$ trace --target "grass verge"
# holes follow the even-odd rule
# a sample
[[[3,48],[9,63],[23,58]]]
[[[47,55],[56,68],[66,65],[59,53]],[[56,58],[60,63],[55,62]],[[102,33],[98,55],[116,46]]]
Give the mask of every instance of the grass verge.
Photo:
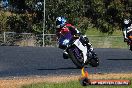
[[[45,83],[33,84],[21,87],[24,88],[83,88],[85,87],[80,85],[82,84],[79,83],[79,81],[69,81],[71,82],[61,83]],[[98,85],[89,85],[84,88],[131,88],[132,88],[132,85],[123,85],[125,86],[121,85],[117,85],[119,86],[115,85],[117,86],[111,85],[102,85],[104,86]],[[130,80],[132,80],[131,78]]]
[[[106,33],[102,33],[96,29],[92,28],[94,29],[87,30],[86,33],[87,36],[92,44],[94,48],[128,48],[127,44],[125,43],[127,42],[124,42],[122,31],[118,30],[116,30],[113,34],[109,35]]]
[[[125,41],[124,43],[123,37],[119,36],[88,36],[88,37],[94,48],[128,48],[127,44],[126,43]]]
[[[69,76],[71,77],[62,76],[65,78],[59,78],[58,80],[54,77],[53,76],[52,81],[48,81],[48,82],[46,81],[38,83],[34,83],[26,85],[24,85],[20,88],[84,88],[83,85],[82,87],[79,81],[78,82],[79,76]],[[128,79],[132,81],[132,73],[110,73],[108,74],[90,74],[89,77],[91,79]],[[86,86],[85,88],[132,88],[132,85],[124,86],[107,86],[109,85],[105,86],[100,86],[102,85],[97,86],[91,85],[93,86]],[[68,79],[70,80],[67,80]]]

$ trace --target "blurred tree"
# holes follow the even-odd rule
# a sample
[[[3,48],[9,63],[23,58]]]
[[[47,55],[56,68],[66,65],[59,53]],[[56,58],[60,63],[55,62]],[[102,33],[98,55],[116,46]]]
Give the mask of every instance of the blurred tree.
[[[102,32],[111,33],[115,30],[118,30],[115,28],[121,29],[121,25],[123,17],[124,11],[126,10],[126,6],[129,11],[130,14],[132,14],[132,10],[131,9],[128,9],[132,7],[131,6],[130,2],[132,2],[131,0],[46,0],[45,21],[46,24],[45,29],[46,27],[45,33],[55,33],[55,21],[56,17],[61,16],[65,16],[68,20],[69,22],[73,24],[80,30],[84,32],[91,27],[96,27]],[[12,28],[12,31],[23,32],[27,32],[42,33],[43,25],[43,14],[44,16],[43,9],[44,9],[43,6],[44,5],[43,0],[9,0],[10,6],[10,7],[16,15],[9,16],[7,21],[9,26]],[[14,21],[14,25],[13,23]]]
[[[25,0],[10,0],[11,10],[12,11],[17,13],[21,13],[25,12],[26,8],[26,5]]]
[[[0,33],[1,33],[8,30],[7,19],[7,17],[3,11],[0,11]]]
[[[123,17],[123,14],[126,9],[126,8],[128,4],[128,0],[90,0],[90,3],[86,3],[88,1],[84,1],[86,2],[84,3],[88,6],[86,11],[86,15],[84,15],[88,18],[91,18],[91,23],[93,23],[95,27],[97,27],[101,32],[105,32],[109,34],[113,33],[113,32],[118,29],[115,28],[121,29],[121,25]],[[129,10],[129,13],[131,13],[131,10]]]

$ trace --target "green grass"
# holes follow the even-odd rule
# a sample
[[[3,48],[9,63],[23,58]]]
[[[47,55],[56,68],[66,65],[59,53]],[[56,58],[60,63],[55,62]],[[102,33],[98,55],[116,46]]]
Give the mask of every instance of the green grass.
[[[98,30],[95,28],[90,28],[92,29],[88,29],[85,34],[88,35],[93,35],[106,36],[109,34],[107,33],[103,33]],[[117,30],[113,32],[114,33],[110,35],[112,36],[122,36],[122,31],[118,30]]]
[[[71,81],[73,82],[61,83],[42,83],[27,85],[26,85],[21,88],[132,88],[132,85],[127,85],[123,86],[119,85],[118,86],[116,85],[117,86],[111,85],[113,86],[107,85],[104,86],[103,84],[103,86],[99,85],[98,86],[96,85],[92,85],[90,86],[91,85],[87,86],[83,87],[85,86],[80,86],[82,85],[78,82],[80,81]]]
[[[118,37],[104,36],[88,36],[89,40],[92,44],[94,48],[128,48],[127,44],[124,42],[123,37]]]
[[[122,31],[116,30],[118,31],[116,31],[111,35],[105,34],[107,33],[102,33],[97,30],[93,28],[93,29],[88,30],[87,29],[86,34],[92,44],[94,48],[128,48],[128,47],[126,43],[125,41],[124,43],[123,34],[122,36]]]

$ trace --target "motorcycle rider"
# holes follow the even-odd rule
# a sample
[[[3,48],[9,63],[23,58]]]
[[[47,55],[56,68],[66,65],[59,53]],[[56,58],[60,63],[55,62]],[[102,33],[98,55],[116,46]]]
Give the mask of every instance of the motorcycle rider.
[[[66,35],[70,32],[72,36],[81,36],[81,34],[77,29],[77,28],[72,25],[73,24],[68,23],[65,17],[57,17],[56,20],[56,34],[58,38],[59,46],[59,48],[64,50],[63,53],[63,57],[64,59],[68,59],[68,52],[67,54],[66,49],[70,43],[71,41],[72,43],[72,39],[70,40],[65,38],[64,35]],[[93,47],[91,46],[91,42],[90,44],[88,38],[84,37],[86,38],[82,38],[82,40],[86,45],[91,52],[93,51]]]
[[[126,11],[125,14],[123,22],[123,32],[124,38],[124,42],[128,42],[128,37],[127,32],[129,27],[132,26],[132,20],[129,13]]]

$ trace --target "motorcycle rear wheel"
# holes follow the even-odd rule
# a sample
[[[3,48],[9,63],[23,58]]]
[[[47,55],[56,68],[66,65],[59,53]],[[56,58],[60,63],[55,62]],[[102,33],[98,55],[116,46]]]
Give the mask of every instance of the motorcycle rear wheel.
[[[99,59],[97,57],[95,58],[90,59],[90,60],[89,64],[93,67],[95,67],[99,66]]]

